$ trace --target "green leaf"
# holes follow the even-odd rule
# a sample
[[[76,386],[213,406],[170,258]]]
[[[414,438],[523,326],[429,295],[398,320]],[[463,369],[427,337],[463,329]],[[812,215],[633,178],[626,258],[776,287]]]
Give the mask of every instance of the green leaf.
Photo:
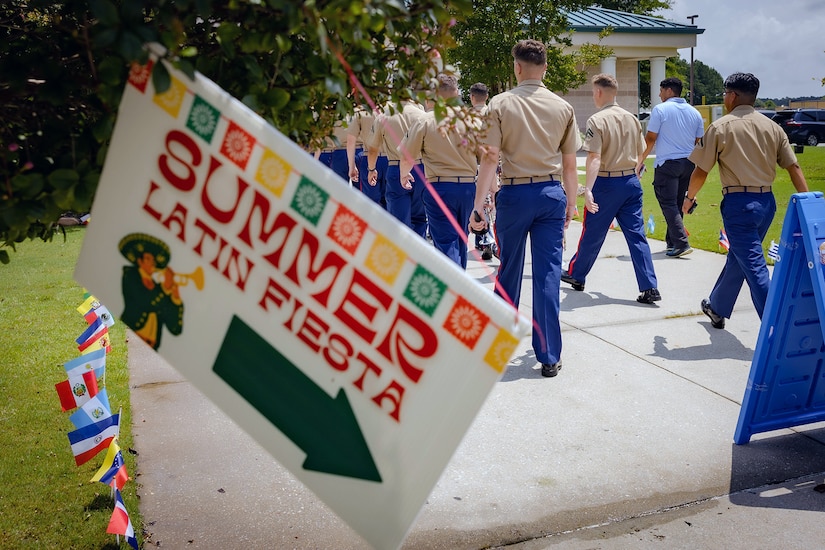
[[[290,102],[291,96],[289,92],[281,88],[276,88],[266,92],[265,97],[268,104],[272,109],[279,110],[286,106]]]
[[[75,170],[69,169],[57,169],[47,176],[48,183],[57,190],[69,190],[79,182],[79,175]]]
[[[195,68],[192,64],[188,59],[179,59],[175,64],[176,68],[180,70],[191,80],[195,81]]]
[[[154,64],[152,72],[152,82],[156,93],[161,94],[167,91],[171,85],[171,76],[167,69],[163,63],[158,62]]]
[[[108,0],[90,0],[89,4],[94,17],[102,24],[106,26],[114,26],[119,23],[120,19],[117,9],[114,3]]]

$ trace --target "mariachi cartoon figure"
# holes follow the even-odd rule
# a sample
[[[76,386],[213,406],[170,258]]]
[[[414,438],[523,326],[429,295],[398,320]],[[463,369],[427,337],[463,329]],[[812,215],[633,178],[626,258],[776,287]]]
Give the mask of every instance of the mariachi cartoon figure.
[[[162,331],[164,325],[172,335],[181,334],[183,326],[183,313],[184,309],[174,271],[168,265],[170,258],[170,251],[167,244],[153,236],[141,233],[133,233],[124,237],[119,244],[120,253],[133,265],[123,267],[122,288],[125,305],[121,320],[156,351],[160,347]]]

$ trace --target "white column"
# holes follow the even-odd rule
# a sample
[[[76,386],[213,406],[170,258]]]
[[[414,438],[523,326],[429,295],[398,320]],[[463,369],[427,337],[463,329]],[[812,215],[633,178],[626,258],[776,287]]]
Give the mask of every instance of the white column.
[[[601,60],[601,73],[617,76],[616,71],[616,56],[610,56]]]
[[[659,87],[660,82],[666,78],[665,62],[667,58],[663,57],[652,57],[650,60],[650,90],[651,108],[661,102],[659,97],[660,85]]]

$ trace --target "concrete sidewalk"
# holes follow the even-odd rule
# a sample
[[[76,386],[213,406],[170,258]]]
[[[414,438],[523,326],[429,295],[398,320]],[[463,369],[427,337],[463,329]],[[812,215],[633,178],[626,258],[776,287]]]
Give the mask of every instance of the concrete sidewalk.
[[[496,385],[414,523],[403,549],[508,548],[528,549],[711,548],[822,548],[825,544],[825,495],[813,489],[825,481],[825,423],[755,435],[749,445],[737,446],[732,442],[760,325],[746,286],[725,331],[713,329],[700,309],[725,260],[722,255],[699,251],[680,259],[666,258],[662,241],[650,241],[663,300],[652,306],[635,302],[638,291],[623,234],[611,231],[582,293],[562,283],[563,369],[555,379],[541,378],[528,338],[524,339],[500,382]],[[132,335],[129,345],[134,443],[139,454],[137,480],[148,548],[368,548],[365,542],[166,363]],[[467,273],[490,288],[495,262],[471,260]],[[566,260],[573,254],[582,226],[575,221],[568,230]],[[530,316],[530,266],[528,262],[520,310]]]

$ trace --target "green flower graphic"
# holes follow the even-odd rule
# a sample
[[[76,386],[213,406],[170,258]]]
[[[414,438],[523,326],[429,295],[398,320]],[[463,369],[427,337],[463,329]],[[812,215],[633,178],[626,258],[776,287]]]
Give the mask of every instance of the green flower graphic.
[[[431,316],[443,297],[447,287],[447,285],[437,278],[431,273],[418,264],[405,290],[404,295],[406,297],[429,316]]]
[[[198,135],[208,143],[211,143],[212,138],[217,127],[220,114],[218,110],[214,108],[200,97],[196,96],[189,114],[186,126]]]
[[[290,206],[314,225],[316,225],[323,211],[328,198],[328,193],[303,176]]]

